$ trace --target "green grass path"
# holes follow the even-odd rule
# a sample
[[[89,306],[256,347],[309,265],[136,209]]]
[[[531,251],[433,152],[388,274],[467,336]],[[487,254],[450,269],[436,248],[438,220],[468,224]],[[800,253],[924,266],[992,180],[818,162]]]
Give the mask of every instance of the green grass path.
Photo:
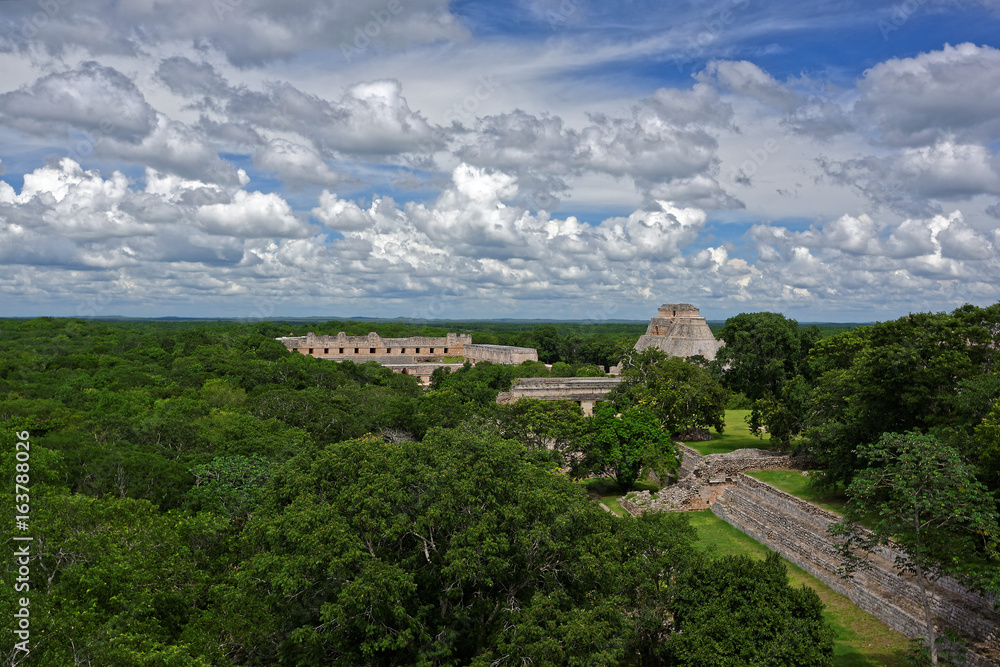
[[[750,410],[725,410],[725,428],[723,434],[713,433],[715,439],[704,442],[691,442],[685,443],[703,455],[718,453],[724,453],[743,448],[753,448],[768,449],[770,445],[767,437],[759,438],[750,433],[749,428],[745,420],[746,416],[750,414]]]

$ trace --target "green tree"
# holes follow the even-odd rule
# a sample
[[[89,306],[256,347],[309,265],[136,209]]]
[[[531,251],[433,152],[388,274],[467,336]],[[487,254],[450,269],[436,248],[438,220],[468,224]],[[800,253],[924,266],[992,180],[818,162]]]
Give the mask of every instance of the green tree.
[[[823,605],[816,593],[806,586],[796,589],[788,585],[786,568],[776,553],[771,553],[764,562],[745,556],[731,556],[716,560],[702,560],[683,575],[683,583],[676,587],[676,596],[669,604],[675,629],[661,650],[668,657],[662,664],[704,667],[739,667],[745,665],[771,665],[813,667],[832,666],[834,632],[822,618]]]
[[[218,542],[221,524],[209,514],[194,516],[184,513],[160,514],[150,502],[125,498],[97,499],[78,494],[58,493],[37,493],[32,496],[31,591],[31,653],[24,666],[55,667],[65,665],[131,665],[152,667],[219,664],[224,656],[196,628],[208,582],[207,554]],[[6,617],[11,618],[11,596],[0,596],[0,604]]]
[[[690,428],[705,428],[714,427],[720,434],[723,430],[727,393],[708,371],[676,357],[667,357],[661,350],[649,349],[633,354],[623,361],[622,381],[608,397],[620,411],[630,406],[646,406],[655,414],[661,426],[672,436]]]
[[[501,434],[505,437],[525,444],[529,447],[538,450],[552,449],[560,455],[560,462],[567,462],[573,453],[581,448],[588,424],[579,405],[572,401],[555,401],[526,398],[522,398],[511,404],[500,407],[497,418]]]
[[[273,474],[274,465],[260,456],[245,457],[236,455],[216,458],[209,463],[192,467],[191,472],[195,479],[194,484],[187,492],[187,502],[194,511],[211,511],[241,525],[249,519],[262,497],[264,486]]]
[[[614,405],[609,402],[600,402],[595,406],[590,428],[590,435],[585,446],[583,458],[577,467],[576,475],[588,473],[612,474],[622,491],[630,491],[647,470],[655,473],[662,484],[668,475],[676,473],[679,466],[678,451],[669,434],[660,427],[659,421],[650,407],[640,405],[627,407],[621,414],[617,414]]]
[[[1000,490],[1000,399],[993,406],[990,412],[975,429],[975,436],[976,446],[974,452],[975,461],[978,465],[980,477],[992,491]]]
[[[772,443],[785,449],[790,445],[791,439],[802,431],[805,411],[805,380],[800,377],[805,371],[805,360],[810,349],[820,336],[818,327],[801,328],[796,321],[777,313],[763,312],[750,314],[744,313],[728,319],[718,336],[726,343],[718,352],[712,365],[713,371],[730,391],[743,394],[753,402],[749,422],[751,432],[758,436],[766,428]]]
[[[535,329],[532,335],[534,346],[538,353],[539,360],[545,363],[553,363],[560,360],[560,354],[562,346],[558,330],[554,326],[546,325]]]
[[[806,436],[810,452],[825,466],[824,479],[827,484],[849,483],[856,469],[866,467],[856,459],[855,449],[858,443],[874,442],[884,433],[899,433],[915,430],[932,434],[974,460],[974,429],[981,423],[1000,393],[1000,375],[996,371],[993,347],[1000,347],[1000,327],[993,323],[1000,312],[996,305],[986,310],[967,306],[951,314],[920,313],[842,334],[817,344],[809,360],[814,387],[809,398]]]
[[[897,547],[896,567],[915,576],[919,587],[927,631],[926,640],[932,664],[938,664],[938,649],[927,588],[943,575],[951,575],[981,586],[989,583],[983,574],[997,571],[1000,534],[995,503],[984,486],[975,479],[973,466],[964,461],[957,450],[941,443],[932,436],[911,432],[904,434],[885,433],[876,443],[858,446],[857,455],[872,466],[857,473],[847,490],[848,500],[844,521],[831,526],[830,533],[844,538],[840,551],[845,560],[847,574],[865,565],[863,553],[872,553],[881,546]],[[861,520],[867,520],[871,530],[860,527]]]
[[[544,655],[542,645],[522,639],[532,626],[539,643],[547,636],[576,641],[568,650],[578,659],[609,650],[605,665],[621,665],[625,653],[614,648],[623,621],[601,594],[605,581],[600,558],[587,553],[614,554],[612,525],[618,520],[603,513],[567,478],[530,462],[522,445],[490,435],[435,429],[420,442],[392,443],[373,438],[348,441],[301,453],[277,474],[263,507],[244,532],[243,545],[250,557],[239,569],[242,594],[265,604],[264,625],[241,630],[241,619],[233,618],[235,643],[256,646],[251,663],[311,665],[464,665],[500,646],[516,646],[517,654],[496,654],[483,664],[520,665],[522,655]]]

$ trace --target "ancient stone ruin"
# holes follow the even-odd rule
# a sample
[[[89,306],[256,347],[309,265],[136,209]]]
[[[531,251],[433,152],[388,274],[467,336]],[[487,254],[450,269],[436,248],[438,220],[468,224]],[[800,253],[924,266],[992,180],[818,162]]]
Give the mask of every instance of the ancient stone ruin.
[[[704,317],[699,316],[699,310],[690,304],[665,304],[659,307],[657,316],[651,319],[645,335],[640,337],[634,348],[638,352],[652,347],[659,349],[669,356],[684,358],[699,355],[709,360],[714,360],[716,353],[723,343],[715,338]]]
[[[510,391],[499,393],[495,402],[502,404],[514,403],[521,398],[533,398],[541,400],[570,400],[579,404],[585,415],[591,415],[595,404],[601,400],[620,383],[621,378],[615,377],[598,378],[585,377],[583,378],[520,378],[515,381]]]
[[[850,580],[841,579],[838,571],[842,564],[835,550],[835,542],[827,533],[828,526],[842,518],[743,473],[748,470],[799,468],[805,463],[781,454],[752,449],[702,456],[695,449],[680,445],[683,456],[678,482],[652,495],[648,491],[630,494],[621,500],[621,507],[633,515],[648,511],[677,511],[706,509],[802,568],[895,630],[909,637],[919,637],[925,634],[919,587],[912,576],[900,575],[893,566],[895,552],[886,549],[870,558],[871,569],[859,572]],[[976,667],[997,667],[1000,663],[1000,615],[994,607],[995,600],[966,590],[955,580],[943,578],[934,583],[931,590],[934,622],[938,630],[953,629],[970,640],[966,664]]]
[[[343,331],[334,336],[318,336],[310,332],[305,336],[276,338],[290,350],[319,358],[337,361],[349,360],[358,363],[373,361],[400,373],[417,376],[423,383],[428,381],[434,369],[443,366],[459,368],[467,361],[474,364],[483,361],[489,361],[493,363],[517,365],[525,361],[538,361],[536,349],[510,346],[473,344],[471,335],[450,333],[443,337],[383,338],[373,331],[366,336],[349,336]]]

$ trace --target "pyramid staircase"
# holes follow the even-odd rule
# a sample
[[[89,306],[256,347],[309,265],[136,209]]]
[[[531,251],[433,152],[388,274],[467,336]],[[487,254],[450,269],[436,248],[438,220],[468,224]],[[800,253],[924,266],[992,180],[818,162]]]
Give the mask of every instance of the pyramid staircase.
[[[841,562],[827,533],[828,526],[839,521],[840,517],[746,475],[738,474],[711,505],[713,513],[743,532],[769,547],[847,597],[857,606],[908,637],[926,636],[918,584],[912,576],[899,574],[894,567],[895,552],[886,549],[870,557],[872,568],[856,573],[850,582],[837,575]],[[936,628],[957,630],[970,640],[966,664],[976,667],[997,667],[1000,663],[1000,614],[994,608],[991,600],[965,590],[955,581],[944,577],[931,587],[932,614]]]

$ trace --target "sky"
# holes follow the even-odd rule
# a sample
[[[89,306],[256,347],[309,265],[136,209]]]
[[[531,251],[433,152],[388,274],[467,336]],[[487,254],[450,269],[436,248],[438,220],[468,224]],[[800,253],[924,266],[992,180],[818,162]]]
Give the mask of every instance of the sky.
[[[802,321],[869,322],[1000,301],[1000,0],[798,1],[395,0],[0,0],[0,316],[279,317],[646,319],[663,303],[692,303],[711,320],[746,312],[775,311]]]

